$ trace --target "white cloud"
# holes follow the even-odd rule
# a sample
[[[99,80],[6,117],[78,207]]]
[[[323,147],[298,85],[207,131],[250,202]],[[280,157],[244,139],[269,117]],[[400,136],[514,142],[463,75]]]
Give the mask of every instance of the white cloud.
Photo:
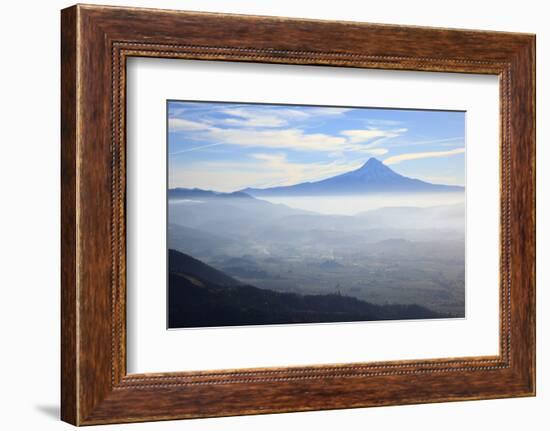
[[[284,153],[253,153],[250,158],[242,161],[211,161],[188,165],[185,169],[170,169],[170,187],[196,187],[221,191],[231,191],[240,190],[247,187],[267,187],[291,185],[307,181],[316,181],[350,171],[358,168],[364,163],[364,159],[352,161],[339,160],[335,161],[310,163],[290,162]],[[223,184],[219,181],[223,177]],[[216,171],[216,175],[211,174]]]
[[[188,148],[182,149],[184,150],[177,151],[170,153],[170,156],[174,155],[196,151],[206,148],[222,145],[221,143],[213,143],[209,144],[201,145],[200,146]]]
[[[289,122],[281,115],[277,115],[276,111],[273,114],[268,111],[255,109],[237,108],[229,108],[221,111],[225,114],[235,118],[226,118],[218,121],[219,123],[241,127],[278,127],[286,125]]]
[[[355,143],[366,142],[371,141],[378,138],[391,138],[399,136],[407,132],[407,129],[403,128],[399,129],[392,129],[388,130],[376,129],[368,129],[346,130],[339,132],[349,138],[350,142]]]
[[[195,139],[209,141],[216,145],[224,144],[251,147],[278,149],[290,149],[302,151],[318,151],[339,154],[346,151],[358,151],[366,154],[381,155],[387,153],[387,149],[381,148],[373,148],[388,139],[399,136],[407,131],[404,129],[383,130],[379,129],[353,130],[344,130],[338,134],[310,133],[298,128],[282,128],[236,127],[224,128],[201,122],[173,118],[169,120],[169,132],[193,132]],[[278,119],[269,117],[254,117],[244,113],[239,108],[238,112],[242,119],[224,119],[225,123],[234,120],[237,124],[242,122],[276,126]],[[206,145],[192,148],[181,152],[191,151],[207,147]]]
[[[219,144],[225,144],[249,147],[259,147],[275,149],[292,149],[306,151],[327,151],[331,152],[340,149],[346,145],[347,141],[344,137],[318,133],[309,134],[300,129],[286,128],[288,129],[253,129],[223,128],[212,126],[207,124],[180,119],[170,119],[169,127],[171,132],[188,131],[195,132],[194,138],[213,142]]]
[[[212,119],[208,120],[213,124],[222,125],[227,125],[239,127],[248,127],[265,128],[286,126],[293,122],[306,120],[323,116],[330,116],[341,115],[350,110],[346,108],[335,108],[311,107],[303,110],[292,108],[283,108],[279,107],[275,109],[261,105],[257,106],[242,106],[238,105],[222,109],[219,112],[234,118]]]
[[[385,126],[397,126],[403,123],[400,121],[394,120],[374,119],[368,119],[367,121],[366,119],[366,123],[371,126],[378,126],[376,127]]]
[[[337,148],[346,144],[346,138],[319,133],[309,134],[299,129],[254,130],[240,129],[228,129],[214,128],[209,131],[209,139],[228,144],[252,147],[259,147],[277,149],[292,149],[304,151],[333,151]]]
[[[284,153],[274,154],[268,154],[258,153],[252,155],[253,158],[260,161],[259,166],[259,170],[260,175],[257,182],[255,183],[255,187],[266,187],[291,185],[308,181],[315,181],[319,180],[347,172],[360,167],[365,160],[350,163],[342,160],[333,161],[328,163],[324,162],[308,163],[290,162]],[[269,175],[273,178],[260,178],[263,173]]]
[[[306,109],[297,109],[292,106],[284,107],[280,105],[276,108],[265,105],[249,105],[232,104],[212,107],[211,105],[203,114],[202,123],[214,126],[230,126],[239,127],[266,128],[287,126],[293,123],[315,118],[341,115],[351,110],[353,108],[319,107],[309,107]],[[171,113],[175,116],[170,120],[175,120],[173,130],[193,130],[189,128],[178,128],[180,120],[195,123],[194,121],[186,120],[179,116],[186,113],[186,109],[175,105],[171,107]],[[220,113],[229,118],[219,118],[208,114],[218,114]],[[194,108],[193,112],[197,112],[197,108]]]
[[[388,146],[395,147],[407,147],[421,145],[438,145],[443,147],[448,146],[455,146],[464,144],[464,139],[463,135],[458,137],[442,138],[438,139],[413,141],[410,140],[406,142],[394,142]]]
[[[192,121],[184,119],[178,118],[169,118],[168,122],[169,132],[192,131],[203,131],[207,130],[211,127],[204,123]]]
[[[287,159],[285,154],[281,153],[256,153],[251,155],[252,158],[259,160],[265,161],[275,165],[280,164],[283,162],[286,162]]]
[[[386,154],[389,150],[385,148],[373,148],[365,150],[365,152],[368,152],[373,155],[378,155],[378,156]]]
[[[384,164],[389,165],[396,164],[402,162],[402,161],[429,158],[446,157],[455,155],[460,154],[465,152],[465,148],[457,148],[452,150],[444,151],[421,152],[415,153],[407,153],[394,156],[388,158],[384,160]]]
[[[199,120],[176,118],[169,118],[169,131],[185,133],[184,137],[192,139],[196,144],[171,153],[173,155],[206,149],[213,146],[228,145],[252,149],[243,153],[242,161],[203,161],[188,165],[183,169],[170,169],[170,186],[196,187],[226,191],[238,190],[247,187],[265,187],[295,184],[306,181],[314,181],[347,172],[361,166],[369,156],[385,156],[389,148],[401,145],[399,137],[405,137],[408,130],[399,126],[398,122],[380,120],[367,120],[368,127],[364,129],[350,129],[320,133],[313,133],[300,126],[301,122],[320,117],[341,115],[354,108],[337,108],[311,107],[307,109],[296,109],[291,106],[275,109],[261,106],[227,105],[205,113]],[[409,160],[451,156],[466,151],[462,147],[444,151],[437,151],[401,154],[387,158],[383,163],[390,165]],[[326,161],[313,163],[292,162],[287,159],[286,152],[291,151],[324,153]],[[413,142],[402,145],[441,144],[455,143],[456,147],[463,145],[463,138],[447,138],[438,140]],[[359,158],[350,162],[349,155]],[[223,185],[219,184],[222,177]],[[219,113],[224,115],[209,115]]]
[[[341,115],[350,111],[354,109],[354,108],[329,107],[309,107],[307,110],[307,115],[311,117],[324,116],[336,116]]]

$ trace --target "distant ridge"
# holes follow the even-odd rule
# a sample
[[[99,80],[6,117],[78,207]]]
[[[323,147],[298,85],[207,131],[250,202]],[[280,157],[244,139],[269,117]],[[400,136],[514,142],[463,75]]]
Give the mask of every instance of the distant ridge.
[[[271,196],[300,196],[362,194],[385,192],[409,193],[454,192],[464,191],[464,187],[428,183],[417,179],[407,177],[399,174],[375,158],[370,158],[364,165],[355,170],[319,181],[300,183],[295,185],[266,188],[247,188],[239,191],[254,197]]]
[[[238,191],[229,193],[218,192],[210,190],[206,190],[197,188],[173,188],[168,190],[168,197],[171,199],[192,199],[225,198],[237,198],[252,199],[251,196],[242,191]]]

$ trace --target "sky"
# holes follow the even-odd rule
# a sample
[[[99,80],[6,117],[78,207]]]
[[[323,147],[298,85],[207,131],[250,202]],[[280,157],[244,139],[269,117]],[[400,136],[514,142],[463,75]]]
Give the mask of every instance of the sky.
[[[465,112],[311,106],[208,102],[168,101],[168,165],[169,187],[198,188],[223,192],[230,192],[249,187],[261,188],[293,184],[323,179],[359,168],[372,156],[402,175],[440,184],[464,185],[465,167]]]

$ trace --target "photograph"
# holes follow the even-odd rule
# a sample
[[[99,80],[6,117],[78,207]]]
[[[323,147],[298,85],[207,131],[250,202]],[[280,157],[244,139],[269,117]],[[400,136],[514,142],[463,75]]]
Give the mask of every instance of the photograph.
[[[167,201],[168,329],[281,324],[301,324],[424,319],[465,318],[465,111],[453,111],[191,101],[168,100],[167,105],[167,148],[168,180]]]

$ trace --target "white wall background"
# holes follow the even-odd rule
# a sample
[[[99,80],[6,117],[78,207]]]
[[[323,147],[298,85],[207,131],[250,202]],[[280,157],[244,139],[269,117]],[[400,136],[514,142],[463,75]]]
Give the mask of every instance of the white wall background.
[[[2,202],[0,213],[0,311],[2,342],[0,357],[0,400],[2,404],[0,423],[3,429],[16,430],[23,429],[60,430],[71,428],[57,419],[59,406],[59,110],[59,9],[72,4],[66,1],[48,1],[4,2],[0,19],[2,50],[0,89],[0,178]],[[246,1],[242,0],[136,0],[112,2],[105,0],[100,3],[136,6],[388,23],[527,32],[537,33],[537,57],[538,222],[538,397],[532,398],[272,415],[99,427],[95,429],[173,430],[210,430],[347,429],[467,430],[488,427],[502,431],[522,429],[544,430],[550,422],[550,320],[544,311],[550,309],[550,297],[544,292],[550,276],[544,265],[550,258],[550,233],[544,221],[550,219],[550,197],[543,186],[550,183],[550,171],[544,168],[550,160],[550,152],[544,144],[549,138],[550,96],[550,30],[545,2],[535,0],[511,1],[493,1],[463,0],[454,2],[390,0],[384,2],[287,0]]]

